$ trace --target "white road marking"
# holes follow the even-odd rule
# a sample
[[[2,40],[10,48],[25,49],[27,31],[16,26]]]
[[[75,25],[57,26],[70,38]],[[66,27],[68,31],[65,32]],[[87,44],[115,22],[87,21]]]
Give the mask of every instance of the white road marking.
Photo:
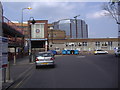
[[[77,56],[77,58],[85,58],[87,56]]]

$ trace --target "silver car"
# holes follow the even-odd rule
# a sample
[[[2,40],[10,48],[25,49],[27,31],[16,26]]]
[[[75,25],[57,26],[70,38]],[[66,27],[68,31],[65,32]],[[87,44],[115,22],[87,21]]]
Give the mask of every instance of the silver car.
[[[38,52],[40,53],[36,54],[35,61],[36,68],[37,70],[38,66],[46,66],[50,65],[54,67],[55,66],[54,61],[55,59],[53,54],[49,52]]]

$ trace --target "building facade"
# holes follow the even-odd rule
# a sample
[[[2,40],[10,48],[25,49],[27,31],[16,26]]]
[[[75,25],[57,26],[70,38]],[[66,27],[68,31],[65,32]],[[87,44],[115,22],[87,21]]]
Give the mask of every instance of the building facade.
[[[65,31],[59,30],[49,29],[48,32],[48,39],[52,39],[50,40],[57,39],[65,39],[66,38],[66,34]]]
[[[26,39],[27,38],[29,37],[29,29],[28,31],[29,27],[28,29],[28,23],[27,22],[23,22],[23,24],[15,21],[11,21],[14,23],[15,23],[18,28],[23,28],[20,30],[23,30],[23,35],[24,33]]]
[[[30,46],[34,54],[34,50],[35,52],[38,51],[47,51],[48,49],[48,20],[36,20],[37,21],[33,24],[32,25],[31,21],[28,21],[29,30],[28,28],[29,31],[30,39],[27,40],[30,40],[31,45]]]
[[[114,52],[114,50],[117,46],[118,48],[118,38],[90,38],[92,39],[88,38],[90,39],[70,39],[58,40],[54,40],[52,44],[50,40],[49,43],[50,41],[49,46],[49,48],[52,50],[56,50],[56,49],[60,51],[61,52],[63,50],[72,50],[87,51],[93,51],[97,49],[101,49],[110,51],[111,53],[111,51]]]
[[[66,36],[67,38],[76,39],[88,38],[88,26],[85,22],[84,20],[76,19],[77,20],[73,19],[70,19],[68,23],[68,19],[67,22],[60,23],[62,22],[59,21],[54,23],[54,29],[60,30],[64,30],[66,32]]]

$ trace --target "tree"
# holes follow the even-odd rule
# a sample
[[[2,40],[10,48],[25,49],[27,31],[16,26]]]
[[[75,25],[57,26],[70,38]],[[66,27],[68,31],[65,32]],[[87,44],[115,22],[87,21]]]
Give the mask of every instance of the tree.
[[[108,11],[104,14],[107,15],[111,15],[115,20],[117,24],[120,24],[120,21],[119,23],[120,20],[119,19],[120,15],[119,17],[120,13],[120,9],[119,4],[120,6],[120,1],[118,0],[110,0],[110,2],[106,3],[104,3],[103,8],[103,10]]]

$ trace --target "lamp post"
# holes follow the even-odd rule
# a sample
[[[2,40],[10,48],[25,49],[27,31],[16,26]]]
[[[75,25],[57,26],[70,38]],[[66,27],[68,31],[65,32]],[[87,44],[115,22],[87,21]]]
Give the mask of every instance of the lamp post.
[[[29,7],[28,8],[22,8],[22,16],[21,21],[22,31],[23,33],[23,11],[26,9],[30,10],[31,9],[33,8]]]
[[[24,34],[23,27],[23,11],[27,9],[29,10],[33,8],[29,7],[26,7],[28,8],[22,8],[22,12],[21,21],[21,29],[23,34]],[[23,40],[23,44],[22,51],[22,58],[24,54],[23,55],[24,49],[24,35],[22,39]]]
[[[31,64],[32,60],[32,53],[31,40],[31,25],[30,24],[32,23],[34,25],[36,22],[33,17],[30,17],[28,22],[29,24],[29,61]],[[32,18],[32,21],[31,20]]]

